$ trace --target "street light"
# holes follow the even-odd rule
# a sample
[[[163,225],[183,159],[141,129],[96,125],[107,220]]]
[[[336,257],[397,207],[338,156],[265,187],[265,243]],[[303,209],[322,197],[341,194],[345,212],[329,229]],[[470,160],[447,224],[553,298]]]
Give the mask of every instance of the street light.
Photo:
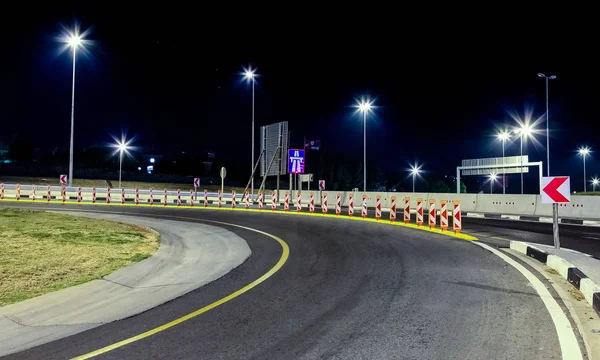
[[[592,180],[593,190],[594,194],[596,191],[596,186],[600,181],[600,179],[596,178],[593,178]]]
[[[490,185],[490,194],[493,194],[493,185],[497,178],[497,175],[495,173],[491,173],[489,177]]]
[[[520,136],[520,162],[521,166],[520,170],[521,174],[521,194],[523,194],[524,193],[522,164],[523,152],[523,137],[531,137],[533,133],[534,130],[532,126],[531,126],[527,123],[523,124],[522,124],[520,128],[516,128],[514,132]]]
[[[411,168],[411,173],[413,180],[413,193],[415,193],[415,179],[418,174],[419,176],[420,171],[420,167],[415,165],[412,165]]]
[[[116,142],[118,143],[114,146],[116,147],[118,152],[119,152],[119,188],[121,188],[121,183],[122,165],[123,153],[128,151],[131,147],[129,146],[130,140],[129,141],[122,140]]]
[[[589,147],[585,146],[580,148],[579,147],[578,152],[581,156],[582,154],[583,162],[583,167],[584,187],[584,194],[587,190],[585,189],[587,189],[586,168],[586,157],[591,151]]]
[[[363,113],[364,131],[364,149],[363,172],[363,191],[366,192],[366,180],[367,176],[366,167],[366,132],[367,114],[372,108],[372,101],[368,100],[362,100],[357,103],[358,109]]]
[[[255,103],[255,80],[258,75],[256,73],[256,69],[252,69],[252,67],[244,68],[243,76],[247,81],[251,81],[252,85],[252,128],[251,132],[252,140],[252,151],[251,162],[252,160],[251,169],[251,194],[253,198],[254,182],[254,174],[255,158],[254,160],[255,152],[255,109],[254,111]]]
[[[550,174],[550,161],[549,140],[549,116],[548,95],[548,81],[551,79],[556,79],[556,75],[546,76],[546,75],[542,73],[537,73],[538,77],[543,78],[545,78],[546,88],[546,129],[547,147],[546,145],[547,151],[547,175],[549,178]]]
[[[497,134],[498,139],[502,141],[502,160],[504,166],[505,164],[505,143],[510,137],[510,133],[505,130]],[[503,190],[503,194],[505,194],[505,179],[506,173],[504,167],[503,170],[503,181],[502,186]]]
[[[73,59],[72,82],[72,95],[71,118],[70,140],[69,161],[69,171],[68,182],[69,187],[73,186],[72,185],[73,175],[73,166],[74,132],[74,107],[75,85],[75,74],[76,56],[77,48],[83,45],[83,37],[76,32],[74,33],[69,33],[66,39],[67,44],[73,49]]]

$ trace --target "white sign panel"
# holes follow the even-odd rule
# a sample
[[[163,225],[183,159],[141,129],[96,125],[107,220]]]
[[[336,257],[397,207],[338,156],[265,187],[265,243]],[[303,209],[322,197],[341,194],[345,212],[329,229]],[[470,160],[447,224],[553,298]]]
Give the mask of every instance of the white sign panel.
[[[324,191],[325,189],[325,180],[319,180],[319,189],[320,191]]]
[[[552,203],[570,203],[570,178],[567,176],[557,176],[553,177],[542,177],[542,202],[547,204]]]
[[[60,175],[59,180],[60,178],[60,184],[62,185],[66,185],[67,183],[68,176],[66,175]]]
[[[288,122],[286,121],[261,127],[260,147],[261,153],[265,150],[265,152],[260,161],[260,176],[271,176],[279,174],[283,175],[287,174],[288,166],[288,160],[287,156],[288,152]],[[274,156],[275,154],[275,158],[267,174],[265,174]],[[281,144],[281,148],[279,153],[276,153],[279,144]]]

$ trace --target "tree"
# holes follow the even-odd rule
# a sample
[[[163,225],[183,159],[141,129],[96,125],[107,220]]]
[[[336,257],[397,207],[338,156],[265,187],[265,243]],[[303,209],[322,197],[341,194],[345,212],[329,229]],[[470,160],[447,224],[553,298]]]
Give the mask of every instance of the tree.
[[[432,182],[431,187],[431,192],[438,193],[450,193],[452,192],[450,187],[442,180],[436,180]]]

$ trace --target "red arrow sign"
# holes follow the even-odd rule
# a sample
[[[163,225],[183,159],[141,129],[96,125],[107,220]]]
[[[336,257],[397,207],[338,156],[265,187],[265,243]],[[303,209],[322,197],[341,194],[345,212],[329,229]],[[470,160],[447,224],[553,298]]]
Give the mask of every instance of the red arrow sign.
[[[569,202],[569,199],[562,194],[558,189],[564,183],[570,178],[567,177],[555,177],[543,188],[543,192],[553,201],[557,203],[562,203]]]
[[[198,187],[200,186],[199,182],[200,184],[200,179],[198,178],[194,178],[194,187]]]
[[[67,182],[67,175],[60,175],[60,183],[62,184],[66,184]]]

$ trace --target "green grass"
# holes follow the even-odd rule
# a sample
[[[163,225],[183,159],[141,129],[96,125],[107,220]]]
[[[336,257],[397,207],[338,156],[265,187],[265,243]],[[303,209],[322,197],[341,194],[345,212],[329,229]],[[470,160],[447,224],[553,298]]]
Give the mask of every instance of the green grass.
[[[159,248],[159,234],[149,229],[138,226],[102,220],[36,211],[15,209],[0,208],[0,306],[17,302],[49,292],[76,285],[105,276],[120,268],[140,261],[150,256]]]
[[[573,195],[586,196],[600,196],[600,192],[580,192],[576,193],[571,194]]]

